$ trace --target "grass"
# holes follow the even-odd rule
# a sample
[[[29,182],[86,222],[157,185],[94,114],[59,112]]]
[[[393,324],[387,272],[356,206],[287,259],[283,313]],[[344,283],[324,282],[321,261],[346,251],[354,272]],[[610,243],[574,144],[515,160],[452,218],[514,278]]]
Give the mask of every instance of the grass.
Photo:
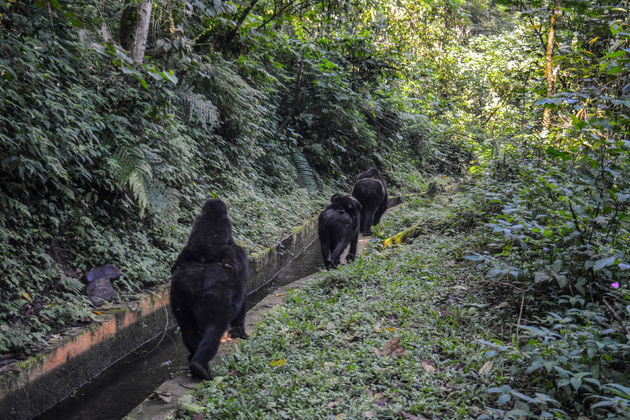
[[[478,202],[471,193],[412,199],[401,211],[387,213],[375,235],[384,238],[417,223],[424,227],[410,243],[383,249],[377,237],[370,246],[353,264],[322,274],[303,289],[292,292],[284,304],[273,309],[263,319],[250,339],[237,346],[234,352],[213,366],[214,379],[203,383],[192,399],[182,406],[179,417],[188,418],[201,411],[209,418],[272,418],[285,419],[308,418],[436,418],[450,419],[492,416],[493,397],[487,393],[488,387],[507,383],[513,371],[503,358],[494,358],[493,340],[508,341],[518,313],[496,304],[497,297],[488,295],[480,285],[481,275],[463,256],[480,247],[483,242],[473,221],[480,216]]]

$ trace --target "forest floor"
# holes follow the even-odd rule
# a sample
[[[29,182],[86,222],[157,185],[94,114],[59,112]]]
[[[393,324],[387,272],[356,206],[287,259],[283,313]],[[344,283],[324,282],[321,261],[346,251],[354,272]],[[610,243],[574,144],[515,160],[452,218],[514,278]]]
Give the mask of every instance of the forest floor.
[[[399,210],[387,212],[366,250],[351,264],[315,276],[304,288],[293,290],[282,304],[269,311],[257,326],[249,340],[239,343],[233,352],[212,367],[214,378],[201,384],[193,398],[181,406],[180,418],[190,418],[202,413],[204,418],[336,418],[340,419],[361,418],[451,419],[501,416],[494,408],[497,398],[487,390],[514,380],[508,357],[492,358],[500,351],[504,356],[511,352],[510,342],[518,319],[519,305],[509,292],[486,283],[474,264],[463,257],[474,252],[483,252],[484,241],[475,192],[461,191],[432,197],[411,197]],[[417,224],[414,234],[404,244],[383,248],[382,240]]]

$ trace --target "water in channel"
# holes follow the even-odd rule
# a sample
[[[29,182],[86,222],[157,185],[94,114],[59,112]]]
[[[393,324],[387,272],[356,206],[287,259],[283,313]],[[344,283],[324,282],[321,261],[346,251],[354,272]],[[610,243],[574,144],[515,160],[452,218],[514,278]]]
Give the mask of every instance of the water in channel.
[[[91,381],[75,391],[72,395],[34,419],[41,420],[104,420],[119,419],[125,416],[146,398],[173,373],[187,368],[187,351],[174,328],[145,344],[113,365]],[[277,288],[321,270],[323,266],[320,251],[319,240],[314,241],[260,288],[250,293],[247,300],[248,309],[250,309],[265,296]]]

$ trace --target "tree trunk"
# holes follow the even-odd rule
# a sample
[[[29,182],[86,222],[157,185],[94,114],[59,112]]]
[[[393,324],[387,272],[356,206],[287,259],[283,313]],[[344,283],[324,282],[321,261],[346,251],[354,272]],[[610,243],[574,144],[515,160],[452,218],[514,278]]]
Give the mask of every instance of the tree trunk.
[[[120,28],[120,37],[121,45],[130,52],[132,58],[135,64],[142,64],[146,48],[153,1],[151,0],[142,0],[137,6],[127,5],[122,16]]]
[[[131,52],[133,60],[137,64],[142,64],[146,48],[152,7],[152,0],[143,0],[137,10],[137,15],[136,26],[134,32],[134,37]]]
[[[559,13],[559,8],[560,0],[554,0],[552,13],[550,19],[549,30],[547,40],[545,74],[547,86],[547,98],[551,98],[553,96],[555,87],[555,76],[553,70],[553,54],[555,42],[555,34]],[[543,126],[542,135],[546,136],[549,130],[551,123],[551,108],[546,107],[544,110],[543,119]]]
[[[241,14],[234,27],[227,35],[223,43],[223,49],[227,49],[229,45],[233,39],[236,35],[240,27],[256,4],[257,4],[258,0],[252,0],[248,6]]]

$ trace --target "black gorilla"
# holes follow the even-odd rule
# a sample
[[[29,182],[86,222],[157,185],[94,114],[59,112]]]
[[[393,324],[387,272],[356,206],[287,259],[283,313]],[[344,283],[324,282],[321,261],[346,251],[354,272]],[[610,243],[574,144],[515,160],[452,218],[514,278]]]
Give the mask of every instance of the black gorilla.
[[[207,363],[216,355],[222,335],[230,327],[229,334],[233,337],[247,338],[244,325],[246,288],[248,273],[247,264],[242,272],[237,271],[234,266],[242,265],[242,261],[248,262],[244,250],[237,246],[236,260],[227,263],[223,262],[204,263],[188,261],[176,266],[172,279],[170,296],[172,308],[181,330],[184,343],[189,351],[189,365],[192,377],[203,379],[211,379]]]
[[[372,235],[371,227],[378,224],[382,215],[388,207],[387,183],[381,176],[377,168],[371,168],[366,171],[359,174],[358,178],[354,186],[352,194],[362,205],[360,230],[363,235]]]
[[[318,217],[318,233],[320,241],[321,252],[326,268],[335,267],[339,265],[341,255],[347,246],[351,245],[346,260],[351,262],[356,256],[358,236],[359,232],[361,205],[354,197],[347,195],[334,194],[331,199],[331,203],[326,208]]]
[[[208,199],[203,207],[201,214],[196,218],[186,245],[176,260],[171,270],[172,274],[178,266],[185,262],[191,261],[202,262],[225,262],[230,261],[238,263],[234,249],[235,243],[232,236],[232,226],[227,214],[227,207],[220,199]]]
[[[181,330],[184,342],[190,353],[189,361],[192,376],[203,379],[209,379],[210,375],[207,368],[207,363],[216,353],[221,337],[230,325],[229,334],[233,337],[248,338],[244,327],[246,286],[249,275],[249,266],[246,251],[234,242],[232,235],[232,226],[227,214],[227,206],[219,199],[210,199],[204,204],[201,214],[196,218],[188,241],[172,268],[171,304]]]

